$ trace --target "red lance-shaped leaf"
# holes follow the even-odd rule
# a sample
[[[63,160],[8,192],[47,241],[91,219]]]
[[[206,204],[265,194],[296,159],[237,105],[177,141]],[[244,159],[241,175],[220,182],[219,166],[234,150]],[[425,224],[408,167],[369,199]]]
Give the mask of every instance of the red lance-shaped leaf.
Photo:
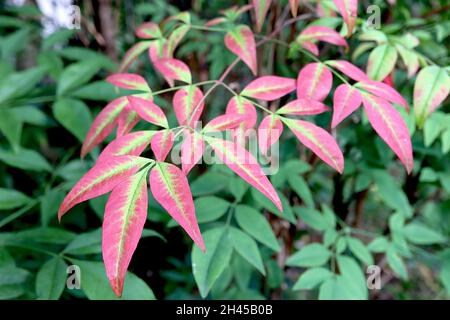
[[[139,156],[146,148],[150,143],[151,139],[155,133],[155,131],[149,131],[139,131],[128,134],[114,140],[106,146],[99,156],[97,162],[102,160],[108,157],[114,156],[125,155],[130,155]]]
[[[276,112],[278,114],[302,115],[314,115],[322,113],[327,111],[330,109],[326,105],[321,102],[308,98],[301,98],[292,101],[285,105]]]
[[[241,146],[230,141],[209,137],[205,137],[205,139],[211,146],[214,150],[217,157],[232,170],[243,179],[262,193],[275,204],[278,209],[282,212],[282,205],[278,195],[268,179],[264,174],[258,163],[251,153]]]
[[[342,173],[344,168],[344,160],[343,155],[338,145],[333,137],[325,130],[311,123],[301,120],[297,120],[285,118],[281,119],[290,129],[303,145],[312,150],[319,158],[339,172]]]
[[[117,130],[117,137],[120,137],[124,135],[129,133],[139,121],[139,117],[137,113],[131,109],[130,105],[128,104],[124,109],[119,116]]]
[[[239,25],[225,35],[224,41],[226,46],[229,50],[240,58],[251,70],[254,75],[258,74],[257,73],[257,67],[256,46],[253,34],[249,27],[245,25]]]
[[[301,46],[305,49],[312,53],[313,55],[318,56],[319,54],[319,50],[318,46],[314,43],[310,41],[305,41],[301,43]]]
[[[130,103],[130,107],[144,120],[156,125],[166,128],[168,127],[168,123],[165,115],[161,108],[149,100],[133,96],[128,96],[128,100]]]
[[[187,131],[186,130],[183,143],[181,147],[181,153],[182,171],[186,176],[190,171],[198,162],[201,158],[204,152],[205,145],[201,135]]]
[[[369,80],[368,76],[359,68],[353,64],[347,61],[343,60],[328,60],[330,61],[326,61],[326,64],[340,71],[350,78],[356,81],[364,81]]]
[[[136,74],[126,73],[120,73],[118,74],[114,74],[107,77],[106,81],[118,87],[134,90],[144,91],[149,92],[151,91],[145,79],[141,76]]]
[[[271,146],[278,141],[283,131],[283,125],[280,119],[277,116],[267,115],[261,122],[258,129],[258,140],[259,148],[262,154],[266,155]]]
[[[252,0],[252,3],[255,11],[256,21],[256,29],[259,33],[261,31],[266,17],[266,15],[270,7],[271,1],[272,0]]]
[[[362,94],[362,99],[365,111],[372,126],[379,136],[383,139],[399,158],[404,165],[409,174],[413,168],[413,157],[410,136],[408,129],[402,117],[398,111],[384,99],[368,94]]]
[[[193,127],[200,118],[203,111],[204,105],[204,97],[202,91],[198,87],[194,86],[186,86],[176,92],[173,98],[173,104],[176,117],[180,125],[187,125]],[[195,111],[195,114],[192,113]]]
[[[141,41],[132,46],[126,53],[121,63],[119,70],[119,72],[123,72],[126,71],[137,58],[139,55],[150,47],[153,41]]]
[[[155,157],[157,161],[164,161],[171,149],[174,143],[174,135],[172,131],[167,129],[168,130],[163,130],[156,132],[151,140],[151,148],[154,153]]]
[[[205,246],[199,228],[195,214],[195,210],[191,192],[186,177],[179,168],[171,164],[165,163],[157,163],[150,173],[150,185],[151,191],[155,199],[180,225],[188,234],[198,246],[201,250],[205,251]]]
[[[388,85],[384,83],[370,80],[365,80],[365,81],[357,83],[355,86],[363,89],[379,97],[402,106],[406,109],[410,110],[406,101],[395,89]]]
[[[289,0],[290,7],[292,15],[295,17],[297,16],[299,4],[300,0]]]
[[[347,43],[343,37],[337,32],[333,29],[323,26],[310,26],[303,30],[298,37],[297,40],[300,43],[307,41],[317,40],[327,42],[339,46],[347,46]]]
[[[245,119],[242,121],[241,126],[245,129],[252,128],[256,124],[257,118],[257,113],[255,108],[253,104],[247,100],[246,100],[239,96],[233,96],[229,101],[226,108],[226,114],[240,114],[245,115]]]
[[[171,87],[174,85],[174,80],[178,80],[182,81],[186,83],[191,83],[191,73],[188,66],[183,62],[177,59],[171,58],[162,58],[154,61],[154,66],[156,70],[161,73]]]
[[[114,292],[119,298],[122,294],[125,276],[132,257],[142,233],[147,217],[147,213],[148,199],[146,178],[148,170],[144,170],[127,178],[114,188],[106,204],[102,232],[102,253],[107,277]]]
[[[128,103],[127,97],[121,97],[110,102],[97,116],[94,120],[87,134],[86,138],[83,143],[81,151],[81,157],[84,158],[94,147],[100,143],[111,133],[118,121],[119,116],[122,111]]]
[[[162,37],[162,35],[161,31],[159,27],[156,23],[150,22],[146,22],[137,27],[135,31],[136,36],[142,39],[157,39]]]
[[[338,86],[334,94],[333,103],[333,115],[331,127],[334,128],[343,120],[352,113],[360,106],[362,102],[360,93],[358,90],[347,84],[342,84]]]
[[[295,90],[296,86],[296,82],[295,79],[288,78],[276,76],[263,76],[254,80],[247,85],[241,93],[241,95],[267,101],[272,101],[277,99]]]
[[[245,119],[245,115],[239,114],[230,114],[232,113],[228,114],[221,115],[217,117],[212,120],[203,128],[203,132],[217,132],[237,128],[241,122],[242,123]]]
[[[320,63],[310,63],[300,70],[297,81],[297,98],[308,98],[319,101],[323,101],[327,96],[331,90],[333,78],[332,73],[324,64]]]
[[[124,156],[110,157],[106,158],[102,161],[97,162],[94,167],[89,170],[77,183],[67,195],[59,208],[58,215],[59,220],[69,210],[78,203],[94,198],[109,192],[118,184],[129,176],[134,174],[143,166],[151,161],[151,160],[139,157],[126,155]]]
[[[348,33],[347,35],[350,36],[353,32],[354,27],[356,23],[357,16],[358,2],[357,0],[333,0],[333,1],[340,13],[346,25],[347,25]]]

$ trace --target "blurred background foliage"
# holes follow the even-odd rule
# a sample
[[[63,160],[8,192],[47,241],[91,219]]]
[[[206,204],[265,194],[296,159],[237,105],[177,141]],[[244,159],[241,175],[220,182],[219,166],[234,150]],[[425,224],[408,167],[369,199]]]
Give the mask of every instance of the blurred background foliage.
[[[413,116],[404,114],[412,134],[415,163],[413,173],[407,176],[393,154],[368,125],[367,120],[358,113],[338,128],[338,139],[345,156],[346,166],[342,177],[317,161],[289,135],[284,135],[280,147],[280,170],[270,178],[279,193],[286,211],[281,214],[269,201],[222,165],[200,166],[188,175],[204,240],[214,248],[204,256],[160,207],[151,198],[146,228],[130,266],[123,299],[198,299],[201,293],[209,298],[252,299],[368,299],[444,299],[450,296],[450,118],[448,100],[427,121],[423,130],[416,129]],[[1,4],[0,21],[0,299],[114,299],[105,275],[101,254],[101,223],[106,196],[76,206],[60,225],[55,214],[66,193],[92,165],[99,150],[85,160],[79,158],[80,147],[93,118],[108,101],[127,94],[102,80],[118,68],[119,61],[135,42],[134,29],[144,21],[160,22],[179,11],[190,10],[193,24],[202,24],[219,15],[219,11],[230,6],[230,1],[220,0],[164,1],[96,0],[75,2],[81,9],[81,30],[60,29],[44,37],[41,24],[42,13],[32,1],[15,7],[12,1]],[[398,0],[395,4],[379,1],[361,1],[358,25],[368,16],[362,9],[374,4],[381,8],[381,33],[395,39],[411,34],[420,41],[413,50],[442,67],[449,65],[450,12],[447,1],[420,1]],[[190,30],[179,46],[176,56],[188,64],[196,81],[216,79],[235,57],[225,49],[222,33]],[[298,52],[268,43],[259,52],[263,73],[294,77],[309,58]],[[350,40],[348,53],[329,46],[322,51],[321,59],[343,58],[363,67],[376,43],[364,41],[362,28]],[[144,76],[155,91],[166,86],[160,76],[155,73],[147,56],[143,54],[130,70]],[[394,86],[411,104],[414,78],[408,78],[405,66],[400,60],[394,74]],[[205,120],[223,112],[229,95],[219,88],[212,99],[208,99]],[[368,290],[366,286],[366,266],[375,264],[382,268],[381,290]],[[67,265],[78,265],[82,270],[81,291],[66,288]],[[246,67],[241,64],[228,80],[232,86],[241,87],[251,79]],[[276,1],[267,19],[268,32],[289,1]],[[157,96],[157,102],[174,120],[170,94]],[[342,18],[325,14],[317,23],[341,28]],[[329,128],[330,113],[310,118],[323,127]],[[303,13],[315,12],[316,1],[310,1],[300,7]],[[297,35],[286,29],[279,37],[290,42]],[[206,267],[194,280],[192,262]],[[233,248],[223,240],[225,231],[232,233]],[[252,14],[244,14],[241,22],[252,24]],[[297,22],[297,31],[313,20]],[[320,1],[325,9],[333,1]],[[140,122],[137,129],[151,126]],[[243,6],[246,1],[232,1]]]

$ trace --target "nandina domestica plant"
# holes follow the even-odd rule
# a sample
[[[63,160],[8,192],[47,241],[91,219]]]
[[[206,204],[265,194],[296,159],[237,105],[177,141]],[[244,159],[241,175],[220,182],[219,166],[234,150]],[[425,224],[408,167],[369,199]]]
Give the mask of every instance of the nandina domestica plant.
[[[112,288],[118,297],[122,294],[125,274],[142,233],[147,214],[148,197],[147,178],[152,196],[187,233],[201,250],[208,251],[208,243],[204,242],[197,220],[187,175],[200,160],[207,147],[212,148],[216,157],[239,176],[269,199],[282,212],[282,201],[246,144],[246,131],[257,126],[259,151],[265,156],[287,128],[307,148],[332,168],[340,173],[344,173],[344,156],[336,140],[336,134],[300,117],[331,111],[324,103],[332,90],[334,81],[340,83],[334,91],[331,128],[335,128],[361,106],[374,130],[400,159],[409,174],[413,168],[413,152],[408,128],[400,113],[392,104],[397,104],[409,111],[407,101],[392,87],[369,76],[375,64],[369,60],[369,75],[348,61],[338,59],[321,61],[319,41],[347,49],[348,45],[344,37],[352,37],[356,23],[357,1],[333,1],[344,20],[347,30],[344,36],[330,27],[311,25],[300,31],[292,43],[279,42],[274,36],[298,21],[311,17],[306,15],[297,16],[299,1],[289,1],[293,18],[280,20],[274,30],[266,35],[259,35],[272,1],[253,0],[248,6],[233,7],[223,12],[223,16],[212,20],[203,25],[192,24],[189,12],[184,12],[168,18],[160,25],[148,21],[136,29],[136,36],[142,39],[127,52],[121,64],[120,72],[107,77],[107,81],[118,87],[136,91],[135,94],[115,99],[106,106],[95,119],[82,146],[81,156],[85,157],[116,129],[116,139],[107,145],[98,158],[94,167],[85,174],[67,195],[60,207],[58,214],[59,219],[78,203],[111,192],[106,205],[103,224],[102,249],[106,272]],[[174,56],[177,46],[190,30],[224,33],[224,45],[237,57],[217,80],[193,81],[198,77],[192,74],[188,65]],[[257,48],[267,42],[286,46],[309,57],[312,61],[301,68],[296,78],[260,74],[260,65],[257,55]],[[126,72],[139,55],[147,51],[153,67],[166,81],[171,88],[153,91],[142,76]],[[232,96],[224,106],[224,113],[211,120],[201,129],[197,124],[208,101],[217,87],[224,87]],[[447,95],[446,90],[419,88],[415,94],[428,97],[420,105],[423,110],[416,111],[422,118],[429,114]],[[239,91],[225,81],[227,77],[240,61],[247,66],[253,79]],[[162,108],[155,103],[154,96],[173,91],[173,107],[178,125],[169,122]],[[179,136],[184,137],[181,149],[181,168],[166,160]],[[255,23],[254,28],[238,23],[240,15],[254,9]],[[139,121],[147,121],[160,129],[130,132]],[[269,102],[277,101],[288,95],[290,100],[278,108],[267,108]],[[218,137],[217,132],[232,131],[232,140]],[[154,158],[140,157],[149,145]],[[445,77],[429,69],[428,74],[421,77]],[[258,125],[258,112],[262,119]]]

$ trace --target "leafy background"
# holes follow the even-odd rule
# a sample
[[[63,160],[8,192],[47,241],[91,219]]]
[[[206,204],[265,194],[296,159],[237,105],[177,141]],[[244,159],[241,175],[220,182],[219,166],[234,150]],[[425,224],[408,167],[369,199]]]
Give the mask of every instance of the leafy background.
[[[289,135],[283,135],[280,145],[280,170],[269,178],[279,193],[285,209],[282,215],[272,203],[222,165],[201,166],[188,175],[204,240],[210,248],[205,256],[150,197],[148,218],[143,236],[131,263],[122,299],[195,299],[203,297],[215,299],[444,299],[450,296],[450,156],[450,108],[447,100],[426,122],[423,129],[416,128],[413,115],[404,114],[412,135],[415,163],[413,173],[407,176],[390,150],[377,136],[359,113],[339,127],[339,142],[344,152],[346,164],[344,175],[336,174],[316,160]],[[0,299],[115,299],[105,274],[101,256],[101,224],[106,197],[102,197],[76,206],[60,225],[55,217],[58,207],[67,192],[92,165],[98,150],[84,161],[79,158],[80,147],[93,118],[109,100],[127,94],[102,80],[117,69],[119,60],[135,42],[134,28],[144,21],[158,22],[180,11],[190,10],[194,23],[200,24],[219,15],[219,10],[229,7],[229,1],[126,1],[79,1],[82,13],[82,30],[61,30],[46,38],[41,35],[40,12],[32,2],[20,7],[1,5],[0,26]],[[321,55],[322,60],[343,57],[364,67],[381,34],[393,44],[412,35],[419,40],[419,45],[407,49],[443,67],[449,64],[449,11],[444,1],[398,1],[394,6],[384,1],[362,2],[359,14],[361,25],[368,16],[362,9],[373,3],[381,8],[381,29],[375,38],[368,38],[361,29],[349,40],[350,50],[346,52],[327,47]],[[176,52],[200,79],[216,79],[235,57],[223,46],[223,34],[191,30]],[[264,63],[264,72],[293,78],[309,58],[297,52],[268,44],[259,53]],[[394,87],[412,104],[414,77],[408,78],[405,63],[398,59],[394,74]],[[164,84],[144,54],[131,70],[144,76],[153,88],[164,88]],[[367,290],[365,267],[373,264],[382,267],[382,290]],[[81,290],[68,290],[66,285],[67,265],[78,265],[82,271]],[[209,99],[207,120],[224,111],[223,99]],[[243,65],[233,73],[232,82],[238,86],[252,79]],[[269,26],[276,20],[288,1],[275,1],[275,8],[268,16]],[[338,16],[319,19],[319,23],[340,29],[343,20]],[[157,97],[157,102],[174,118],[169,94]],[[330,122],[330,114],[311,117],[318,124],[326,128]],[[312,1],[301,7],[303,12],[316,12]],[[306,22],[299,21],[296,30],[304,29]],[[288,42],[290,34],[288,30],[280,35]],[[243,21],[251,24],[252,15],[245,15]],[[226,91],[217,91],[216,97],[227,96]],[[332,1],[321,1],[326,9]]]

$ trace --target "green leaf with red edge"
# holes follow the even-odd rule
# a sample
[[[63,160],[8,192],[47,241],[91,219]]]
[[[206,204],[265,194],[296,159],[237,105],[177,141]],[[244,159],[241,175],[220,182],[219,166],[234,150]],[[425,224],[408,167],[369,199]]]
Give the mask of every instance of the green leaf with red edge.
[[[200,118],[203,111],[204,105],[204,96],[202,91],[196,86],[185,86],[176,92],[173,98],[173,105],[176,117],[180,125],[187,125],[193,127]]]
[[[141,76],[136,74],[128,73],[117,73],[106,77],[106,81],[118,87],[127,89],[143,91],[148,92],[152,92],[148,85],[145,79]]]
[[[263,155],[267,155],[268,151],[272,145],[276,143],[279,139],[283,131],[283,125],[281,121],[278,116],[272,115],[267,115],[261,122],[258,129],[258,143],[260,151]]]
[[[333,0],[333,1],[340,13],[347,27],[348,32],[347,35],[348,36],[352,35],[354,27],[356,23],[357,18],[358,0]]]
[[[215,155],[226,165],[244,180],[257,189],[273,202],[278,209],[282,212],[282,205],[278,195],[268,179],[264,174],[256,159],[246,149],[239,145],[230,141],[206,136],[204,136],[205,141],[212,147],[215,152]]]
[[[257,78],[248,84],[241,93],[241,95],[257,99],[268,101],[272,101],[278,99],[283,96],[295,90],[296,86],[296,80],[290,78],[275,76],[263,76],[258,78]]]
[[[150,174],[150,189],[155,199],[189,235],[201,250],[205,251],[205,247],[195,214],[195,210],[192,196],[186,176],[182,172],[179,168],[172,164],[162,162],[158,162],[152,170]]]
[[[237,26],[226,34],[224,40],[226,46],[229,50],[240,58],[251,70],[254,75],[258,74],[257,73],[257,66],[256,45],[253,33],[248,26],[244,25]]]
[[[124,108],[128,105],[128,101],[126,97],[121,97],[110,102],[97,116],[94,120],[88,132],[85,140],[83,143],[81,151],[81,158],[85,157],[94,147],[100,143],[111,133],[118,121],[120,113],[122,112]]]
[[[159,27],[158,24],[151,22],[145,22],[136,28],[135,32],[136,36],[142,39],[155,39],[162,38],[162,35],[163,36]]]
[[[383,44],[378,46],[370,53],[367,66],[367,74],[371,80],[381,81],[387,77],[391,73],[394,68],[397,61],[398,54],[396,48],[388,44]]]
[[[122,294],[125,277],[130,261],[140,239],[147,217],[148,196],[146,176],[147,178],[148,168],[128,177],[116,186],[112,191],[106,204],[103,222],[102,233],[102,253],[107,277],[114,292],[119,298]]]
[[[167,129],[156,132],[153,136],[151,140],[151,148],[154,153],[155,157],[157,161],[164,161],[168,154],[172,148],[174,143],[174,135],[173,130]]]
[[[98,161],[75,185],[62,202],[58,212],[58,217],[61,221],[62,216],[75,205],[82,202],[99,196],[109,192],[118,184],[129,176],[137,172],[141,168],[152,161],[152,160],[135,156],[124,155],[126,156],[117,156],[104,158],[104,161]]]
[[[178,80],[182,81],[186,83],[191,83],[192,81],[191,73],[188,66],[180,60],[172,58],[163,58],[157,60],[153,62],[155,69],[162,74],[170,86],[174,86],[174,80]]]
[[[344,158],[342,152],[334,138],[325,130],[311,123],[302,120],[290,119],[282,117],[281,119],[289,128],[300,141],[304,145],[325,162],[339,172],[342,173],[344,168]]]
[[[384,99],[366,93],[362,93],[362,100],[365,111],[372,126],[379,136],[383,139],[399,158],[404,165],[408,173],[412,171],[414,163],[410,135],[407,127],[402,117],[398,111]]]
[[[125,55],[121,63],[119,70],[119,72],[123,72],[127,70],[128,70],[132,63],[136,60],[139,55],[150,47],[152,43],[152,41],[141,41],[132,46],[125,54]]]
[[[124,135],[114,140],[108,144],[98,157],[97,162],[105,158],[113,156],[126,155],[130,155],[139,156],[146,148],[150,143],[151,139],[156,132],[157,131],[146,130],[148,131],[138,131]]]
[[[319,101],[323,101],[329,93],[332,87],[332,82],[333,80],[332,73],[325,64],[321,63],[309,63],[301,69],[298,75],[297,82],[297,98],[308,98]]]
[[[450,78],[446,69],[435,66],[428,66],[420,71],[416,79],[414,87],[414,111],[417,123],[421,127],[423,126],[426,119],[446,98],[450,91]]]
[[[256,22],[256,29],[259,33],[262,29],[262,27],[264,23],[266,16],[271,4],[271,0],[252,0],[252,4],[254,8],[255,12]]]
[[[164,113],[161,108],[154,103],[148,99],[144,99],[139,97],[133,96],[128,96],[127,98],[130,104],[131,109],[135,111],[142,119],[156,125],[166,128],[168,128],[168,124],[167,119]]]

